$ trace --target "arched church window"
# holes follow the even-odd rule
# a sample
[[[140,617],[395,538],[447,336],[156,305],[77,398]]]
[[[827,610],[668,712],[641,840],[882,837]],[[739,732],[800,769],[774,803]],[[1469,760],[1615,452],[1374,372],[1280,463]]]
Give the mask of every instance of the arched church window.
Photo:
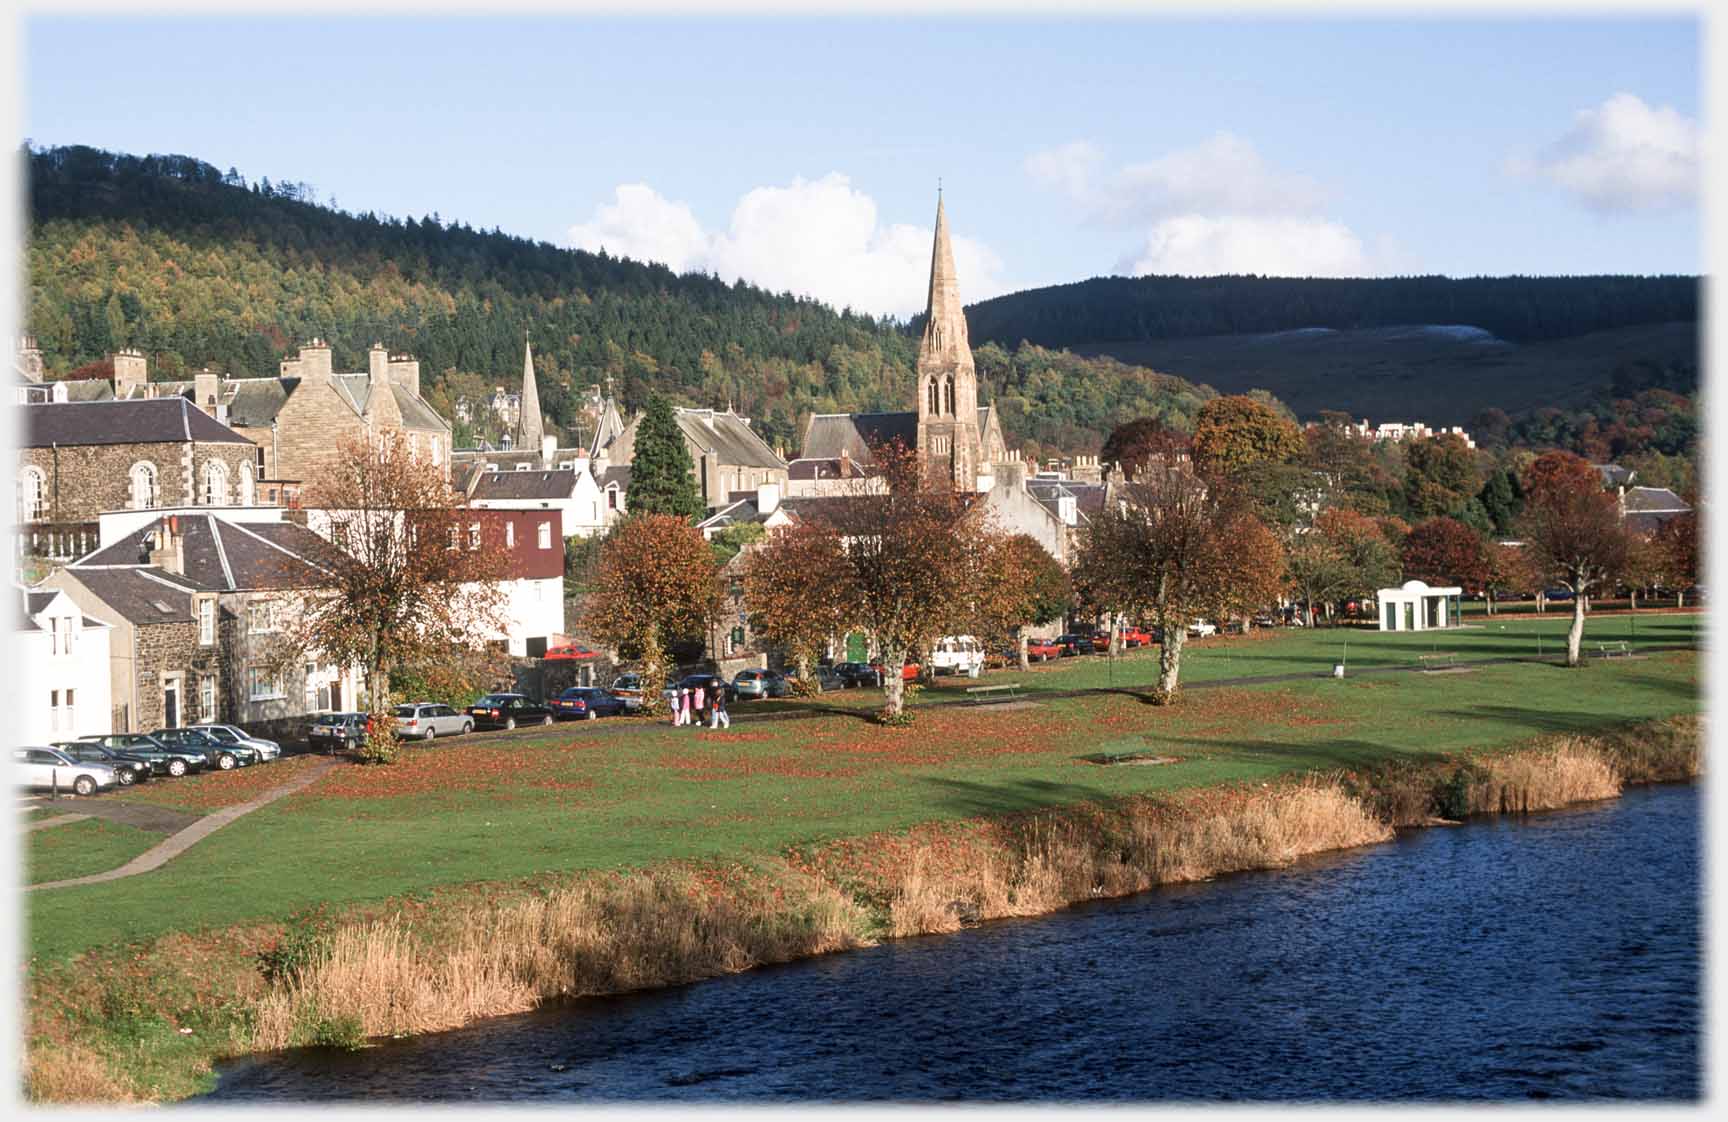
[[[158,506],[157,470],[153,464],[141,461],[133,465],[129,472],[130,486],[130,508],[135,509],[152,509]]]
[[[255,479],[252,465],[248,463],[242,463],[239,470],[239,504],[245,506],[255,505]]]
[[[227,505],[228,499],[228,477],[226,467],[219,461],[211,460],[206,463],[203,474],[204,492],[203,496],[205,504],[214,506]]]
[[[19,523],[41,520],[45,515],[45,477],[41,470],[32,466],[24,468],[18,479],[18,490],[17,503]]]
[[[945,412],[949,415],[954,415],[956,411],[955,400],[955,388],[953,376],[949,376],[946,380],[945,385],[945,393],[946,405]]]
[[[940,414],[939,388],[936,380],[933,376],[927,386],[928,410],[931,414]]]

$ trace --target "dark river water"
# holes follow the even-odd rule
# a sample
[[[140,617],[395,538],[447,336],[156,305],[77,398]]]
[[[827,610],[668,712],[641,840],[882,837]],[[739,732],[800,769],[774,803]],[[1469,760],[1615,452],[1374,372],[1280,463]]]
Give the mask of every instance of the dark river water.
[[[823,1102],[841,1101],[1694,1100],[1702,1096],[1699,877],[1701,787],[1673,785],[1631,790],[1620,800],[1557,813],[1414,832],[1374,848],[1062,912],[755,971],[665,991],[568,1003],[443,1034],[346,1053],[305,1049],[225,1065],[215,1092],[199,1101]]]

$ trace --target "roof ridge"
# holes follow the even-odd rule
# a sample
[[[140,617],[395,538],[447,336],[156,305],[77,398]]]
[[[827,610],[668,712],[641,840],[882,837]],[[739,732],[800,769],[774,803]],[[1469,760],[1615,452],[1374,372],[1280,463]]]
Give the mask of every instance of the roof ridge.
[[[183,592],[189,593],[199,591],[196,585],[182,585],[170,579],[163,573],[151,571],[155,566],[142,566],[136,567],[139,576],[156,582]]]
[[[324,566],[275,542],[257,533],[238,523],[227,524],[270,547],[321,572],[329,572]],[[274,525],[297,525],[294,523],[286,523],[278,522]]]
[[[225,582],[229,590],[234,590],[236,587],[231,568],[228,562],[224,545],[221,540],[221,534],[214,515],[205,512],[204,519],[213,539],[223,573]]]

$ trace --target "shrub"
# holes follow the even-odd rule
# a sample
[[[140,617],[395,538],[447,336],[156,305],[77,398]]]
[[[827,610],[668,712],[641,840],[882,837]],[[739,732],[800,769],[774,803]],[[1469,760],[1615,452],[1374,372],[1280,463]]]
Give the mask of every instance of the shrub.
[[[362,763],[375,764],[393,764],[401,757],[401,742],[398,736],[394,716],[391,712],[371,713],[368,717],[365,737],[358,751],[358,757]]]

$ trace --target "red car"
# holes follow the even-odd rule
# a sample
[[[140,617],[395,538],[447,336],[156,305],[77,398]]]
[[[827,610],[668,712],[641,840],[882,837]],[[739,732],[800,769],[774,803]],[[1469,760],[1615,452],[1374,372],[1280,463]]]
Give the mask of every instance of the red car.
[[[1152,638],[1150,634],[1140,627],[1125,627],[1122,633],[1122,639],[1125,646],[1129,648],[1134,648],[1152,645]]]
[[[913,681],[917,679],[921,668],[917,662],[906,662],[902,669],[902,681]],[[879,663],[871,663],[871,668],[875,671],[880,681],[885,674],[885,668]]]
[[[1028,659],[1042,661],[1059,658],[1063,649],[1051,639],[1033,639],[1028,641],[1026,649]]]

